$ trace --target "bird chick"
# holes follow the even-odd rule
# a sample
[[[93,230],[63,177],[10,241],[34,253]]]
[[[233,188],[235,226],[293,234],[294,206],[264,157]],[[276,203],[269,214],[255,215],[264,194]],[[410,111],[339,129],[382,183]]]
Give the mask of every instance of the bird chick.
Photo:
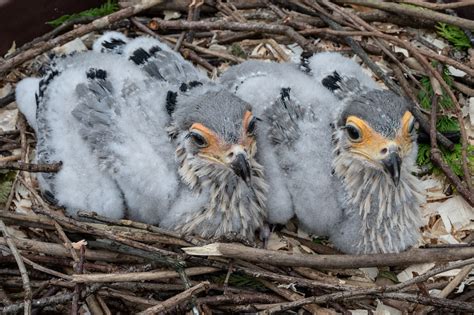
[[[39,180],[42,191],[50,194],[72,214],[79,209],[93,210],[103,215],[116,218],[125,217],[154,224],[186,234],[192,234],[207,238],[225,237],[231,234],[250,240],[254,239],[254,231],[261,227],[266,216],[265,200],[266,188],[262,166],[256,161],[257,141],[255,135],[257,120],[253,115],[251,106],[220,86],[209,81],[179,55],[161,48],[163,44],[156,41],[151,47],[132,49],[134,41],[123,40],[128,43],[121,46],[121,55],[90,52],[58,59],[49,72],[39,81],[28,80],[19,84],[16,93],[25,101],[19,103],[20,110],[26,113],[31,125],[36,126],[38,161],[42,163],[63,162],[62,170],[55,175],[43,174]],[[141,65],[153,71],[145,71],[136,65]],[[130,61],[122,57],[130,52]],[[176,65],[168,68],[159,65]]]
[[[415,121],[408,109],[408,100],[382,89],[353,61],[334,53],[321,53],[309,58],[303,65],[248,62],[229,70],[221,79],[236,94],[253,104],[255,113],[258,107],[265,113],[262,125],[269,125],[265,136],[271,140],[271,148],[262,149],[262,154],[276,154],[281,175],[285,177],[293,211],[304,229],[316,235],[328,236],[337,248],[345,252],[358,254],[373,253],[398,252],[416,244],[419,238],[420,206],[423,200],[418,181],[414,175],[417,146],[415,140]],[[269,207],[269,219],[273,216],[271,207]],[[270,185],[269,199],[273,196]]]

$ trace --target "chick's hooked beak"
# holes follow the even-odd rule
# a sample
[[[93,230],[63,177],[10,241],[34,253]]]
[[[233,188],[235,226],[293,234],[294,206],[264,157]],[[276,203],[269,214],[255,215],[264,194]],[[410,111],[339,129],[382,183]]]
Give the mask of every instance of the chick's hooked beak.
[[[249,183],[251,176],[251,171],[249,162],[247,154],[241,145],[233,145],[227,154],[227,162],[230,166],[233,171],[247,183]]]
[[[402,160],[401,159],[399,151],[397,147],[398,146],[390,146],[384,150],[386,150],[386,157],[382,159],[382,162],[386,171],[390,174],[395,185],[396,186],[398,186],[400,179],[400,173]]]

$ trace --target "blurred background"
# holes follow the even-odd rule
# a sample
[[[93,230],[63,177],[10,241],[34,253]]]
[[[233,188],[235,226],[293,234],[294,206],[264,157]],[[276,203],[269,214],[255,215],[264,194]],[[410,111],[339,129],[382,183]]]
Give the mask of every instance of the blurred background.
[[[4,55],[12,45],[14,41],[18,47],[47,32],[53,30],[53,27],[45,23],[50,21],[64,15],[82,11],[92,7],[96,7],[105,2],[102,0],[82,0],[80,1],[74,0],[0,0],[0,56]]]

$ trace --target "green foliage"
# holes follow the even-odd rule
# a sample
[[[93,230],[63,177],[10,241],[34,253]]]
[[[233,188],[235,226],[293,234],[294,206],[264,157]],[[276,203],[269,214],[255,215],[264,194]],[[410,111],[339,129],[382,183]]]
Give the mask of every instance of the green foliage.
[[[457,143],[454,147],[454,151],[450,151],[441,146],[440,149],[444,159],[456,175],[461,176],[463,175],[462,168],[462,161],[461,157],[462,153],[461,144]],[[429,77],[426,76],[419,80],[424,90],[421,90],[418,95],[421,107],[430,111],[431,107],[432,98],[434,94]],[[425,166],[429,171],[433,171],[437,173],[440,171],[430,160],[431,148],[429,144],[420,144],[418,149],[417,162],[418,166]],[[437,120],[437,130],[442,133],[449,132],[458,132],[460,129],[457,119],[444,115],[440,115]],[[443,89],[443,94],[439,100],[440,110],[447,111],[453,107],[453,103],[445,91]],[[470,168],[474,168],[474,146],[468,146],[468,161]],[[445,68],[442,75],[446,83],[451,87],[453,79],[450,75],[449,71]]]
[[[460,127],[458,122],[457,119],[446,116],[442,116],[437,119],[437,130],[443,133],[448,132],[456,132],[460,130]]]
[[[460,27],[439,22],[436,26],[436,30],[439,35],[447,40],[457,48],[462,49],[467,49],[471,47],[471,43],[470,43],[469,39],[464,32]]]
[[[420,81],[421,85],[424,88],[420,90],[418,97],[420,101],[420,105],[425,109],[431,109],[431,104],[433,95],[433,91],[430,80],[429,76],[424,76]],[[453,107],[453,103],[445,91],[443,89],[443,93],[439,101],[439,105],[440,105],[442,109],[449,109]],[[451,88],[453,80],[448,69],[444,68],[442,75],[443,79],[447,84]]]
[[[257,289],[262,291],[266,291],[267,290],[265,286],[257,279],[253,277],[246,275],[242,274],[232,273],[229,278],[228,283],[231,286],[244,288],[244,287],[248,288]],[[226,276],[226,274],[221,274],[223,275],[214,276],[212,277],[215,282],[222,284],[224,284]]]
[[[246,58],[247,56],[246,52],[242,49],[240,45],[236,43],[233,43],[230,47],[230,53],[235,56],[242,58]]]
[[[77,13],[69,15],[64,15],[54,20],[47,22],[46,23],[54,27],[57,27],[61,25],[65,22],[76,19],[82,17],[101,17],[112,13],[118,10],[119,8],[117,0],[109,0],[104,4],[98,8],[94,8]]]
[[[462,145],[458,143],[454,145],[454,150],[450,151],[441,146],[440,148],[443,158],[456,175],[461,176],[463,175],[462,166]],[[418,149],[417,164],[421,166],[426,166],[429,171],[433,171],[438,174],[440,171],[430,160],[431,149],[430,145],[426,144],[420,144]],[[468,145],[467,155],[468,157],[468,163],[470,170],[474,169],[474,145]]]
[[[12,171],[3,171],[1,172],[0,173],[0,203],[4,205],[7,201],[16,175],[16,172]]]
[[[378,275],[379,277],[388,279],[395,283],[400,283],[400,282],[397,276],[394,272],[387,270],[381,270]]]

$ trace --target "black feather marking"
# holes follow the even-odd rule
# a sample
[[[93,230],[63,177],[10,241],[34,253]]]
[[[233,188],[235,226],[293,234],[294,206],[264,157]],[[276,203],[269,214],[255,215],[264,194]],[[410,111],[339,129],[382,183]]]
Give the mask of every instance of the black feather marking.
[[[57,200],[52,192],[48,190],[47,190],[42,193],[42,195],[43,199],[47,201],[49,203],[53,205],[58,205],[59,203],[59,201]]]
[[[309,51],[303,51],[300,56],[300,68],[303,72],[308,73],[312,72],[311,71],[311,69],[309,66],[309,58],[313,56],[313,52]]]
[[[48,86],[55,77],[59,75],[59,71],[53,68],[50,68],[47,73],[46,76],[41,79],[38,86],[38,94],[35,94],[35,95],[37,106],[38,109],[40,103],[41,103],[44,96],[44,94]]]
[[[138,48],[140,49],[135,50],[132,55],[129,59],[133,61],[135,64],[140,65],[145,64],[151,56],[151,55],[142,48]]]
[[[87,72],[86,74],[87,78],[92,79],[100,79],[105,80],[107,77],[107,73],[106,71],[102,69],[90,68]]]
[[[322,80],[322,84],[328,89],[331,91],[334,91],[340,89],[340,85],[341,77],[337,71],[334,71],[333,74],[326,77]]]
[[[203,83],[198,81],[190,81],[188,84],[188,85],[190,89],[195,87],[203,85]]]
[[[179,88],[180,91],[182,92],[186,92],[188,89],[188,85],[186,83],[182,83]]]
[[[149,53],[150,55],[154,55],[157,51],[158,52],[163,50],[158,46],[154,46],[150,48]]]
[[[102,44],[103,47],[109,50],[113,50],[115,48],[119,46],[123,46],[125,43],[123,40],[115,38],[113,38],[109,41],[104,41]]]
[[[282,102],[286,104],[286,101],[289,100],[290,100],[290,94],[291,88],[287,87],[289,88],[282,88],[280,92],[280,95]]]
[[[169,115],[173,115],[172,114],[175,110],[177,102],[177,93],[172,91],[168,91],[166,99],[166,109]]]

